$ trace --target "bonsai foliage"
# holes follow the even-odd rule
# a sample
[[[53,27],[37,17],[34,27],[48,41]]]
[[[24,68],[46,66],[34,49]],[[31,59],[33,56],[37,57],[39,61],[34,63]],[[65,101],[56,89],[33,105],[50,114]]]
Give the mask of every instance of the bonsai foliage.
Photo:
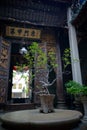
[[[28,69],[34,69],[34,73],[32,75],[32,70],[30,74],[31,80],[32,83],[32,80],[36,80],[37,82],[39,79],[39,82],[37,86],[35,86],[39,89],[39,93],[49,93],[48,88],[48,86],[50,86],[54,83],[56,79],[54,79],[51,83],[48,81],[49,75],[50,72],[58,66],[56,63],[56,56],[54,52],[52,51],[47,52],[46,47],[45,49],[38,44],[37,42],[33,42],[29,47],[28,46],[27,53],[23,55],[24,58],[26,62],[25,64],[30,68]],[[45,76],[44,74],[45,72]],[[38,75],[40,76],[37,76]]]
[[[23,55],[27,62],[27,66],[28,64],[29,68],[36,67],[36,66],[39,67],[43,65],[44,66],[46,64],[47,60],[46,54],[45,54],[36,42],[33,42],[28,48],[27,53]]]
[[[38,93],[49,93],[48,88],[49,86],[53,85],[56,80],[56,78],[52,80],[52,82],[49,81],[49,75],[54,69],[56,75],[56,69],[58,66],[57,62],[56,61],[56,54],[55,52],[51,50],[47,50],[46,46],[39,46],[41,45],[36,42],[33,42],[27,49],[27,53],[23,54],[24,62],[22,65],[23,67],[27,66],[29,69],[30,84],[32,84],[32,81],[35,81],[39,83],[35,83],[35,84],[39,91]],[[70,63],[70,49],[68,48],[67,47],[64,51],[64,53],[62,59],[64,63],[64,71],[66,68]],[[32,72],[33,69],[33,74]],[[66,74],[66,71],[65,72]]]

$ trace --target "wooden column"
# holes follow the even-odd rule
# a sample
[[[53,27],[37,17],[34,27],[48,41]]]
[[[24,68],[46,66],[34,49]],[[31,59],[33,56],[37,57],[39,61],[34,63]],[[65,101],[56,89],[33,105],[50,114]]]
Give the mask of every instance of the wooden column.
[[[57,65],[58,63],[57,72],[57,87],[56,91],[57,95],[57,102],[58,100],[57,104],[58,103],[57,107],[60,108],[66,108],[65,101],[64,93],[63,84],[62,70],[61,58],[60,49],[59,43],[56,44],[57,49],[57,53],[56,51],[57,57]]]
[[[9,72],[10,62],[10,58],[11,44],[6,40],[4,40],[1,36],[0,38],[0,104],[6,104],[7,102],[7,95],[8,91],[9,87],[8,89],[9,76]]]

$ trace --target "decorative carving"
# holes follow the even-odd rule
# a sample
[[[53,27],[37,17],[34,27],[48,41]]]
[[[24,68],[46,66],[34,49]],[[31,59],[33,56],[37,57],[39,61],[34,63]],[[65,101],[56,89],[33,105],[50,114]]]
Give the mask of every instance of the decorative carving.
[[[10,43],[8,41],[4,40],[1,38],[0,39],[0,103],[5,103],[6,101],[6,99],[7,95],[6,97],[7,93],[8,82],[9,72],[9,61],[10,47]]]
[[[0,103],[4,103],[6,100],[6,89],[7,83],[7,79],[0,78]]]

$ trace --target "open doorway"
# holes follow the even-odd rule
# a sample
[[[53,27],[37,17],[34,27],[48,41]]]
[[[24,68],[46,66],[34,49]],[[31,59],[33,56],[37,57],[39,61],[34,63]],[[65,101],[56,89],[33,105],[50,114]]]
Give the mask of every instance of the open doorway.
[[[27,67],[25,68],[21,71],[18,70],[18,66],[13,66],[13,72],[12,85],[13,83],[12,90],[12,98],[31,98],[31,89],[29,85],[30,85],[29,80],[29,69]]]
[[[30,79],[30,75],[31,71],[28,67],[28,66],[23,67],[21,70],[20,69],[20,65],[22,65],[23,66],[24,62],[25,62],[22,55],[19,53],[20,45],[19,43],[14,43],[12,44],[11,53],[11,76],[12,74],[11,79],[12,84],[11,85],[11,91],[10,89],[11,95],[11,99],[12,103],[24,103],[31,102],[32,94],[32,88],[30,82],[31,82]]]

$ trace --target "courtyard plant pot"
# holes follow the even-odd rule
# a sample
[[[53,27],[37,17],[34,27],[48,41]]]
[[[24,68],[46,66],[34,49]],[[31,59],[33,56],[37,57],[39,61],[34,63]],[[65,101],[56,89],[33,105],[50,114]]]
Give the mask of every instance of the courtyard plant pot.
[[[87,121],[87,96],[81,96],[81,101],[83,104],[84,110],[84,114],[83,121]]]
[[[47,113],[55,112],[54,111],[54,107],[53,103],[55,95],[53,94],[40,94],[40,99],[41,105],[40,112]]]

